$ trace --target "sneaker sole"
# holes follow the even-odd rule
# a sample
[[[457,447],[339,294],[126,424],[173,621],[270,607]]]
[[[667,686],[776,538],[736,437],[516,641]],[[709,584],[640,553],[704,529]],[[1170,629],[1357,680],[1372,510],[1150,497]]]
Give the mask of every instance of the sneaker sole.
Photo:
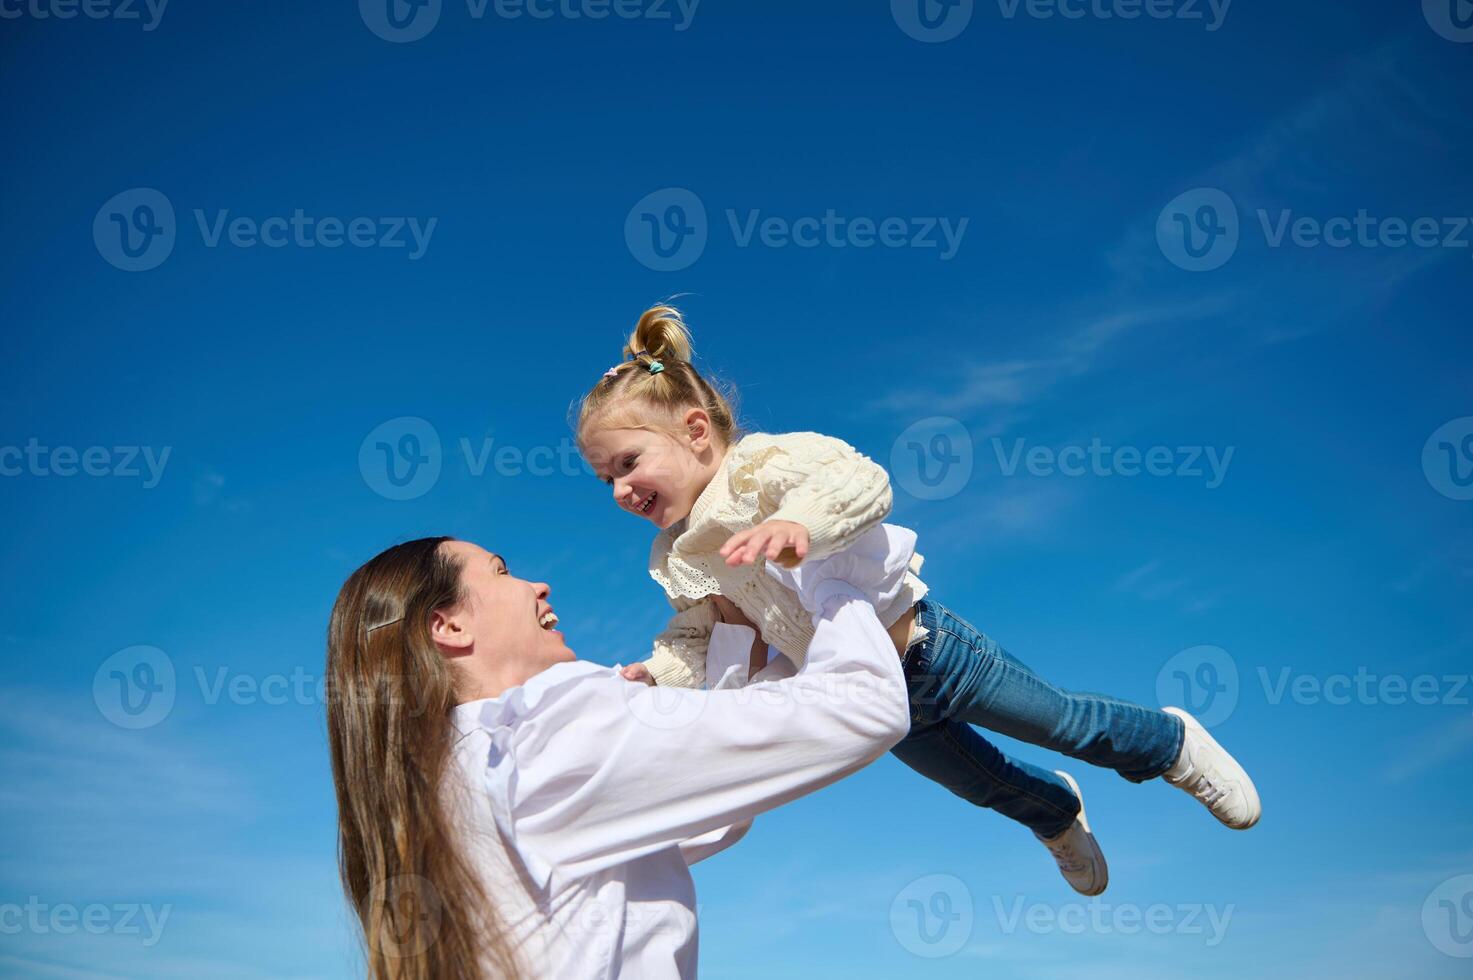
[[[1108,865],[1089,824],[1080,787],[1073,777],[1065,771],[1055,770],[1056,774],[1063,779],[1080,802],[1080,809],[1076,819],[1089,836],[1094,848],[1094,855],[1096,859],[1096,865],[1100,872],[1101,879],[1096,889],[1091,891],[1081,891],[1076,888],[1076,892],[1091,897],[1097,896],[1106,890],[1109,880]]]
[[[1243,766],[1231,754],[1226,751],[1198,720],[1183,709],[1177,708],[1165,708],[1163,710],[1178,717],[1198,737],[1212,746],[1234,765],[1242,775],[1239,785],[1251,807],[1250,819],[1242,824],[1230,822],[1213,812],[1213,816],[1218,819],[1223,825],[1235,830],[1249,830],[1258,823],[1262,814],[1262,804],[1255,785]]]

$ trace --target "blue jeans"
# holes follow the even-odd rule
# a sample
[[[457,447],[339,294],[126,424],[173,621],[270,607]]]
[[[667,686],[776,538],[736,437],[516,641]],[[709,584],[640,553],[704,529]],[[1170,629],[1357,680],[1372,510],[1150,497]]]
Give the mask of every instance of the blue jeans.
[[[925,598],[917,604],[917,620],[930,634],[906,651],[903,660],[912,709],[911,731],[892,751],[908,766],[969,802],[1004,813],[1045,837],[1054,837],[1071,825],[1081,806],[1077,797],[1057,774],[1008,757],[970,726],[978,725],[1116,772],[1134,783],[1158,777],[1174,763],[1180,752],[1185,730],[1179,717],[1103,695],[1068,692],[1049,684],[993,641],[938,603]]]

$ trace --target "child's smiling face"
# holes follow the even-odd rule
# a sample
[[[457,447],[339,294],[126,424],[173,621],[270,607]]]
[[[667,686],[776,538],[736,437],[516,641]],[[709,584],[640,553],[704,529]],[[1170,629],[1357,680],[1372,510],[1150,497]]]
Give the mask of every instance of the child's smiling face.
[[[725,448],[712,442],[706,413],[695,410],[700,419],[686,418],[687,426],[677,435],[657,429],[627,428],[600,428],[584,434],[582,441],[583,452],[599,478],[610,486],[614,501],[622,510],[651,521],[659,528],[666,528],[688,516],[695,502],[719,468]]]

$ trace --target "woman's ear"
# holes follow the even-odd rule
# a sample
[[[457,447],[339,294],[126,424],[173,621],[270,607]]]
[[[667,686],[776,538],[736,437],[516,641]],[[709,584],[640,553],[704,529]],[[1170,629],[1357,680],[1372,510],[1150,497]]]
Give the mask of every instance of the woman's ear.
[[[712,425],[709,415],[703,408],[690,408],[684,416],[684,423],[686,435],[692,450],[697,453],[703,452],[710,447],[712,439]]]
[[[472,644],[472,637],[459,611],[454,608],[437,609],[432,615],[431,626],[431,637],[444,654],[453,656],[465,653]]]

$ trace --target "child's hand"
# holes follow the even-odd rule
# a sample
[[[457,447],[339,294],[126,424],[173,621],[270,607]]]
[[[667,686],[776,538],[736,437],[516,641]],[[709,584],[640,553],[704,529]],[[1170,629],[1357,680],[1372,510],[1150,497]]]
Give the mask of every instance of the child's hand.
[[[809,545],[809,535],[805,527],[794,522],[778,520],[770,520],[734,535],[719,549],[729,567],[753,563],[759,555],[764,554],[768,560],[790,568],[797,566],[807,556]]]
[[[642,682],[649,686],[655,686],[656,683],[645,664],[641,663],[637,663],[620,668],[620,674],[624,679],[635,682]]]

